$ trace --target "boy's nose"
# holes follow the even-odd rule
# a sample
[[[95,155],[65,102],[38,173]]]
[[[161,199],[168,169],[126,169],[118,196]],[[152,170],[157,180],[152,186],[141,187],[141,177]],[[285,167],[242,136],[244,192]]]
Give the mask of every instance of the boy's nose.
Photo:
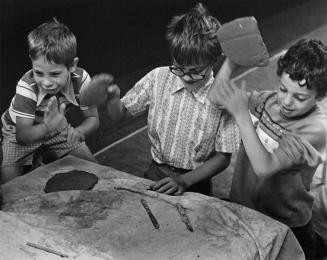
[[[47,79],[43,79],[42,82],[42,86],[46,88],[51,87],[52,86],[52,82],[51,81]]]
[[[189,75],[185,74],[186,75],[182,76],[183,80],[186,81],[192,81],[193,80]]]
[[[284,99],[284,103],[283,101],[284,105],[288,106],[292,105],[292,101],[293,103],[292,98],[292,97],[288,95],[287,94],[285,98]]]

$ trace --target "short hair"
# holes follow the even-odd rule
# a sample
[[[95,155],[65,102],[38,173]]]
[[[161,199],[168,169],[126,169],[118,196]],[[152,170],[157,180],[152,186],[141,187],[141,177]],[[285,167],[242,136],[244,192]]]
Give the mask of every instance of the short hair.
[[[53,21],[48,22],[40,25],[29,33],[28,37],[27,37],[29,49],[29,55],[32,60],[34,60],[44,55],[47,61],[56,63],[57,64],[64,64],[68,68],[72,65],[73,61],[76,56],[77,41],[75,36],[67,26],[59,22],[54,17]]]
[[[305,86],[309,89],[316,89],[317,93],[317,97],[323,97],[327,95],[327,49],[325,45],[319,40],[315,39],[301,39],[289,48],[285,55],[279,58],[278,62],[277,75],[280,76],[284,73],[287,73],[293,81],[297,81],[301,87]],[[300,84],[304,79],[304,83]]]
[[[171,56],[180,64],[185,65],[194,65],[203,62],[210,64],[214,64],[222,52],[220,44],[218,39],[217,32],[221,25],[217,19],[209,14],[206,8],[200,3],[199,3],[187,13],[173,17],[167,28],[166,38],[168,42]]]

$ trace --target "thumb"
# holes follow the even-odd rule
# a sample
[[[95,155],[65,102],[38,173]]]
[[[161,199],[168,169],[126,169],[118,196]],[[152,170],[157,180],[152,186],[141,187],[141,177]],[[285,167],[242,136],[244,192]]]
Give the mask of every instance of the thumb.
[[[107,93],[108,91],[109,98],[118,97],[119,99],[120,95],[120,91],[119,87],[115,84],[112,85],[110,85],[107,89]]]

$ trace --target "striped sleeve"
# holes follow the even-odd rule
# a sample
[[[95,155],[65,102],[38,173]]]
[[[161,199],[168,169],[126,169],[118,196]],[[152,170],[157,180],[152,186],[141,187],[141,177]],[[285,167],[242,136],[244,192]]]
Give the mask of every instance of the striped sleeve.
[[[16,94],[11,104],[11,110],[10,112],[11,116],[17,117],[17,116],[21,117],[34,119],[35,117],[35,113],[37,98],[36,92],[34,87],[35,83],[29,84],[28,82],[24,81],[24,76],[18,83],[16,89]]]

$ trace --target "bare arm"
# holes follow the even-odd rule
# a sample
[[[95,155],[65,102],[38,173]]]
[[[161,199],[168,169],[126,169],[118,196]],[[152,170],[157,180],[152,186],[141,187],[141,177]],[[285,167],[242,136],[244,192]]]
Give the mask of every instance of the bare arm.
[[[108,97],[106,103],[107,112],[109,116],[109,117],[113,122],[117,122],[127,118],[133,117],[132,116],[128,111],[120,99],[120,90],[118,86],[116,85],[110,85],[108,88]]]
[[[280,170],[281,166],[276,155],[267,151],[262,144],[257,134],[252,122],[248,108],[248,96],[245,90],[245,84],[243,81],[242,89],[233,84],[229,84],[225,82],[219,89],[218,97],[219,101],[224,107],[228,109],[230,113],[234,116],[237,123],[239,127],[244,147],[248,156],[252,166],[255,172],[258,176],[266,176],[272,174],[277,171]]]
[[[100,124],[99,122],[99,118],[98,111],[96,106],[93,106],[88,109],[83,111],[82,112],[85,119],[76,129],[85,136],[87,136],[91,133],[98,129]]]
[[[219,94],[219,89],[220,85],[224,83],[225,81],[229,81],[231,78],[233,71],[240,66],[236,64],[229,60],[229,58],[226,58],[223,64],[220,69],[217,73],[214,80],[212,85],[211,86],[208,94],[208,98],[210,102],[218,106],[219,106],[223,105],[218,101],[219,97],[217,97]]]
[[[151,186],[153,190],[163,193],[167,194],[176,195],[181,195],[185,190],[198,183],[205,180],[210,178],[218,174],[228,167],[230,163],[231,153],[226,153],[216,152],[213,156],[199,167],[191,171],[179,176],[175,178],[168,177],[161,180]]]

